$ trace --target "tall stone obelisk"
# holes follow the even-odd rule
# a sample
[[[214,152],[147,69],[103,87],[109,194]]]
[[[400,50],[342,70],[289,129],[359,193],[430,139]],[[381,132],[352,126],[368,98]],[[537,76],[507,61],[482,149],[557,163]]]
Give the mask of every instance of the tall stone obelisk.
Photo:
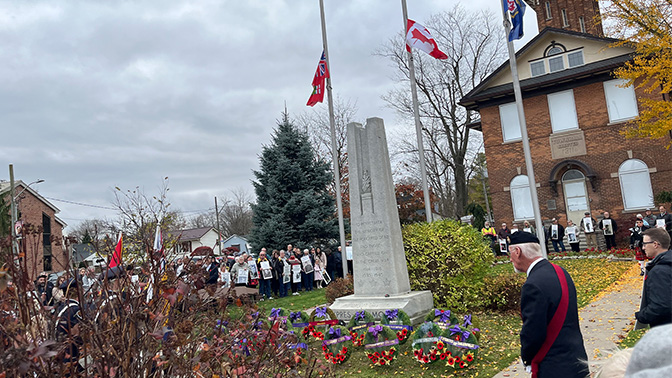
[[[369,118],[365,127],[354,122],[348,125],[348,154],[350,185],[350,203],[353,257],[354,283],[354,295],[338,298],[331,307],[339,319],[349,320],[355,311],[368,310],[378,319],[385,310],[397,308],[404,310],[416,323],[434,306],[431,291],[411,292],[402,238],[388,149],[383,121],[379,118]]]

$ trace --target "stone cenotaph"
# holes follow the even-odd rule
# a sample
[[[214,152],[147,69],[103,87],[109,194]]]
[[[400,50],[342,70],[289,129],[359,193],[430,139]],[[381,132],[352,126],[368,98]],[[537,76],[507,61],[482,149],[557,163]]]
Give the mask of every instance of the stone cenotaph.
[[[357,311],[365,310],[370,312],[376,319],[380,319],[385,310],[398,308],[407,313],[414,324],[421,322],[423,317],[433,308],[433,297],[430,291],[410,291],[410,287],[389,156],[383,120],[379,118],[369,118],[365,127],[360,124],[352,123],[347,126],[348,156],[350,180],[350,196],[354,281],[354,294],[336,299],[331,308],[340,320],[348,321]]]

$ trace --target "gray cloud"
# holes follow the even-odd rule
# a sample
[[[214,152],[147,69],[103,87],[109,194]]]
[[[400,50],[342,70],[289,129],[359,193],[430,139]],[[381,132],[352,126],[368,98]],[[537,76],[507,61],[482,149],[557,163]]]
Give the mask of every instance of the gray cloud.
[[[309,110],[305,105],[311,90],[310,84],[322,48],[318,1],[284,0],[212,1],[10,1],[0,2],[0,125],[0,164],[13,164],[18,179],[30,182],[38,177],[47,180],[36,187],[44,196],[110,207],[114,187],[129,188],[140,186],[152,193],[166,175],[170,180],[173,207],[192,211],[212,207],[212,197],[242,186],[252,194],[252,170],[257,168],[262,145],[267,144],[286,101],[291,116]],[[357,101],[360,118],[382,116],[391,129],[397,124],[395,116],[379,97],[395,84],[390,78],[393,72],[387,61],[371,54],[404,27],[399,2],[388,0],[325,1],[334,91],[341,97]],[[72,225],[88,217],[115,217],[115,212],[54,201],[61,210],[60,216]],[[409,2],[411,17],[421,22],[433,13],[452,8],[457,2],[422,0]],[[497,5],[488,4],[498,13]]]

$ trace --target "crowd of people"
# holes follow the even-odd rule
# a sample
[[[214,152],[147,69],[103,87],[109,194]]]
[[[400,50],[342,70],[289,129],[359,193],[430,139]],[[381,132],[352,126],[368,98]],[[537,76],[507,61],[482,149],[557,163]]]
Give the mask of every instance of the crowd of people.
[[[228,256],[219,260],[211,257],[206,265],[209,279],[207,283],[225,287],[240,285],[259,289],[260,300],[269,300],[275,297],[285,297],[289,295],[299,295],[303,292],[311,291],[315,288],[320,288],[330,283],[332,279],[343,277],[341,247],[336,250],[323,250],[319,247],[306,248],[302,250],[289,244],[286,249],[280,250],[274,249],[269,253],[267,248],[261,248],[256,258],[246,253]]]
[[[619,228],[619,224],[608,211],[604,211],[599,223],[587,210],[578,225],[568,218],[566,227],[559,223],[558,219],[553,218],[548,226],[544,228],[545,240],[547,244],[550,240],[555,252],[567,252],[565,241],[573,252],[580,252],[580,235],[583,234],[585,238],[586,249],[598,249],[597,234],[603,235],[607,251],[617,247],[616,235]],[[664,228],[672,238],[672,214],[668,213],[664,205],[659,205],[659,213],[654,215],[651,209],[646,209],[645,214],[637,214],[635,223],[627,228],[630,232],[629,247],[639,251],[641,256],[643,232],[650,228]],[[507,223],[501,223],[501,228],[497,230],[487,220],[481,231],[484,238],[489,241],[494,255],[506,255],[510,244],[510,235],[521,230],[534,234],[536,230],[530,221],[526,220],[521,223],[513,221],[512,228],[507,227]]]

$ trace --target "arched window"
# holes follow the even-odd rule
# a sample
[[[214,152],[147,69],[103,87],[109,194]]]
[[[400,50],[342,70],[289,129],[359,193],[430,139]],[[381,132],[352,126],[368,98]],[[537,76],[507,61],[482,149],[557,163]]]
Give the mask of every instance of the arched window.
[[[515,220],[533,219],[534,215],[530,190],[528,177],[525,175],[518,175],[511,180],[510,187],[513,211]]]
[[[643,161],[636,159],[630,159],[623,162],[619,168],[618,172],[624,207],[625,210],[630,210],[641,209],[654,206],[651,182],[648,167]]]

